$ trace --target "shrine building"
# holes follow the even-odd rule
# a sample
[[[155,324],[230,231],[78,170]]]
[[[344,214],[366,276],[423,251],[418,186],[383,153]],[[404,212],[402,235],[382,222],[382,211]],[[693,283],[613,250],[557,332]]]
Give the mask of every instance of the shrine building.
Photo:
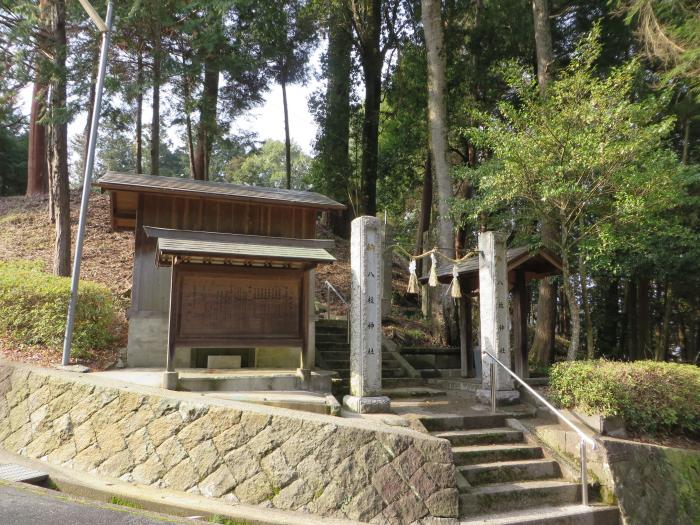
[[[135,232],[135,248],[128,336],[127,362],[129,367],[160,367],[175,375],[172,384],[177,382],[176,368],[298,368],[304,371],[312,370],[315,364],[314,317],[314,268],[319,264],[332,263],[335,259],[327,250],[333,246],[333,241],[316,239],[316,220],[319,212],[345,209],[343,205],[317,193],[176,178],[107,172],[97,183],[101,190],[110,192],[112,228]]]

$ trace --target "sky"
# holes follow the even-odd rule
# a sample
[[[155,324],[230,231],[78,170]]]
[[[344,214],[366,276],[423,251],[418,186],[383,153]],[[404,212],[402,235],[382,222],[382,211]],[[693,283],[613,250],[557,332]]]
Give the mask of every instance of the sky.
[[[317,131],[317,126],[308,108],[308,99],[312,92],[323,86],[323,80],[318,79],[316,73],[320,67],[321,46],[312,56],[310,66],[311,71],[306,85],[292,85],[287,87],[287,92],[291,139],[306,153],[311,155]],[[240,117],[233,122],[232,131],[254,131],[258,136],[258,140],[263,141],[269,139],[284,141],[284,117],[281,86],[274,84],[265,94],[263,103]],[[84,131],[86,112],[81,112],[69,125],[69,148],[75,135]],[[28,85],[21,91],[22,111],[28,118],[30,111],[32,86]],[[181,142],[178,130],[174,128],[166,131],[170,140],[176,144]],[[151,114],[149,104],[144,103],[143,123],[150,122]],[[75,153],[69,150],[69,156],[73,159]]]

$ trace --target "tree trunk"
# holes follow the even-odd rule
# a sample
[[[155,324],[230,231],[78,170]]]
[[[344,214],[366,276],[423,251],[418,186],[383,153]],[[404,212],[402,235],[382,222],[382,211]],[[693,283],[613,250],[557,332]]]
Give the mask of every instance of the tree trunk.
[[[627,331],[626,344],[627,356],[630,361],[638,359],[638,350],[639,346],[637,338],[638,333],[637,326],[637,285],[635,277],[631,277],[628,282],[626,302],[627,317],[626,319],[627,323],[626,330]]]
[[[603,305],[602,304],[603,315],[599,316],[600,322],[597,327],[597,345],[600,356],[608,358],[612,357],[617,354],[619,313],[619,280],[600,279],[595,282],[601,290]]]
[[[93,65],[91,69],[91,78],[87,108],[87,118],[83,133],[83,154],[81,170],[81,175],[84,174],[88,156],[90,131],[96,95],[96,81],[98,73],[99,47],[99,44],[96,40],[94,43],[91,61]],[[86,183],[83,179],[82,184]]]
[[[446,65],[440,0],[421,0],[422,14],[428,60],[428,113],[430,145],[435,173],[435,183],[437,191],[437,243],[439,251],[452,259],[455,255],[454,250],[455,242],[454,227],[450,214],[450,208],[453,197],[453,190],[448,158],[446,104],[445,105],[446,82]],[[442,335],[445,342],[452,338],[449,336],[457,331],[447,323],[453,318],[454,303],[447,293],[441,293],[442,300],[442,326],[448,331]]]
[[[136,174],[143,174],[143,161],[142,126],[143,102],[143,50],[140,46],[137,57],[137,73],[136,122]]]
[[[194,178],[197,180],[208,180],[209,176],[209,163],[211,150],[216,133],[217,123],[217,113],[219,78],[219,69],[216,59],[211,57],[207,57],[205,64],[204,82],[202,96],[200,103],[200,119],[197,131],[197,142],[195,150],[194,167]]]
[[[432,162],[430,150],[428,148],[424,165],[423,182],[421,204],[419,223],[417,228],[416,243],[414,254],[419,256],[424,250],[424,244],[423,244],[425,232],[429,229],[433,196],[432,181]]]
[[[571,331],[570,344],[567,353],[567,360],[571,361],[576,360],[578,354],[580,331],[581,324],[578,304],[571,281],[570,269],[568,256],[565,252],[562,258],[563,274],[562,276],[564,292],[566,297],[570,313],[571,321]]]
[[[361,57],[365,88],[365,98],[362,134],[362,156],[361,167],[362,189],[362,212],[367,215],[375,216],[377,211],[376,204],[378,157],[378,137],[381,94],[381,87],[382,55],[380,51],[381,15],[381,0],[370,0],[367,4],[366,16],[361,45]]]
[[[160,126],[160,98],[161,76],[161,56],[162,48],[160,24],[156,14],[156,19],[153,38],[153,74],[152,97],[151,147],[150,151],[151,161],[151,175],[159,175],[159,168]]]
[[[46,87],[38,82],[41,73],[37,71],[37,81],[34,82],[30,117],[29,130],[27,176],[27,184],[26,195],[31,196],[46,195],[48,192],[48,183],[46,153],[46,128],[43,124],[39,124],[39,120],[44,116],[46,103]],[[38,71],[41,67],[37,65]]]
[[[344,204],[349,204],[348,186],[351,174],[349,154],[350,104],[352,36],[352,18],[347,8],[344,4],[330,11],[329,22],[327,109],[323,134],[323,155],[327,172],[326,177],[326,193],[336,200]],[[349,237],[349,226],[352,219],[351,207],[349,205],[345,212],[335,212],[330,219],[335,234],[345,238]]]
[[[646,359],[650,357],[651,353],[650,311],[649,296],[649,279],[641,277],[637,279],[637,328],[638,332],[636,337],[638,348],[636,355],[637,359]]]
[[[283,71],[280,83],[281,83],[283,100],[284,123],[285,135],[285,156],[286,178],[286,189],[292,189],[291,174],[291,144],[289,128],[289,123],[288,108],[286,88],[287,83],[286,76],[286,72]]]
[[[55,237],[53,267],[53,274],[61,276],[70,276],[70,202],[67,146],[66,85],[65,73],[67,46],[66,31],[66,9],[65,0],[52,0],[48,3],[53,45],[53,73],[51,83],[49,104],[51,113],[48,148],[50,190],[55,214]]]
[[[690,132],[690,118],[686,117],[683,122],[683,134],[682,151],[681,160],[684,165],[687,165],[689,161],[689,154]]]
[[[552,277],[540,280],[537,310],[537,322],[533,350],[539,365],[548,365],[553,354],[555,341],[556,305],[556,296]],[[532,0],[532,5],[534,24],[534,32],[537,62],[537,75],[540,93],[544,94],[547,86],[551,79],[551,67],[554,61],[549,13],[549,0]],[[545,247],[552,249],[557,235],[556,222],[544,220],[541,225],[542,242]],[[549,357],[545,362],[544,357]]]
[[[532,351],[539,366],[548,366],[551,361],[554,349],[556,316],[556,294],[554,278],[543,278],[539,283],[535,334]],[[542,221],[542,243],[547,248],[552,249],[557,235],[554,220]]]
[[[665,361],[666,359],[670,342],[670,321],[672,313],[672,288],[668,280],[665,283],[664,311],[662,325],[662,335],[658,344],[655,357],[656,361]]]
[[[540,93],[544,95],[547,85],[551,79],[552,73],[551,69],[554,61],[550,22],[549,19],[549,0],[532,0],[537,61],[537,74]]]
[[[587,359],[595,359],[595,346],[592,320],[591,316],[590,303],[588,289],[588,278],[585,263],[581,258],[579,262],[579,267],[581,287],[582,300],[584,311],[584,315],[586,331]]]

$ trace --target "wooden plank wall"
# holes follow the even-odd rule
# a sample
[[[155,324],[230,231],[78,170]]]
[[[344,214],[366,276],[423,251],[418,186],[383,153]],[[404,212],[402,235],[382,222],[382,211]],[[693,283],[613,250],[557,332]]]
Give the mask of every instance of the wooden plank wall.
[[[215,232],[298,238],[315,238],[315,209],[287,206],[277,206],[252,203],[224,201],[155,195],[143,195],[143,225],[167,228]]]
[[[298,238],[315,238],[316,210],[310,208],[266,205],[194,198],[187,198],[157,195],[141,195],[136,216],[135,251],[132,296],[132,311],[155,311],[167,313],[168,309],[170,269],[155,267],[156,240],[147,238],[143,232],[143,226],[215,232]]]

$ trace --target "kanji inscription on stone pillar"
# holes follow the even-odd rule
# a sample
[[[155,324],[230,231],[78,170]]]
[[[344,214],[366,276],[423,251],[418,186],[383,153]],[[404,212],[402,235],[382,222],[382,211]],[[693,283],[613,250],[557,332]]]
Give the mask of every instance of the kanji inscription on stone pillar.
[[[483,402],[490,402],[491,375],[490,371],[492,360],[485,352],[486,350],[495,356],[507,367],[511,368],[511,358],[508,323],[509,319],[507,265],[505,245],[505,236],[500,232],[487,231],[479,234],[479,274],[480,338],[482,365],[482,388],[477,391],[477,398]],[[503,368],[497,365],[497,384],[496,400],[505,403],[511,403],[519,400],[519,393],[514,387],[513,379]]]
[[[361,216],[351,222],[351,271],[352,275],[351,320],[351,343],[350,354],[351,368],[350,395],[344,397],[343,401],[344,407],[359,413],[385,412],[389,410],[390,402],[389,398],[381,395],[382,390],[381,325],[381,272],[382,248],[381,221],[375,217]]]

